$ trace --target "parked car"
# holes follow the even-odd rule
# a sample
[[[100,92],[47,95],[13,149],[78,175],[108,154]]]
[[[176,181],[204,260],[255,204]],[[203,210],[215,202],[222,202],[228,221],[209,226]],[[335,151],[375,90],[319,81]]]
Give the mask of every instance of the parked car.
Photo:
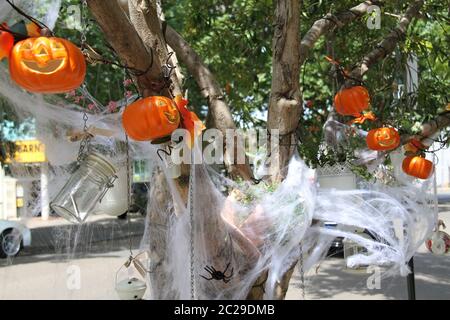
[[[16,256],[20,251],[24,247],[31,245],[31,232],[27,227],[20,223],[13,221],[4,220],[0,220],[0,258],[4,258]]]
[[[327,257],[340,258],[345,258],[344,251],[344,242],[345,238],[343,237],[336,237],[332,242],[330,247],[327,253]],[[369,230],[364,229],[356,230],[352,230],[358,228],[348,227],[343,230],[348,229],[347,231],[357,232],[361,234],[365,234],[371,239],[377,241],[381,241],[375,237]],[[338,225],[337,223],[333,222],[325,222],[324,225],[325,228],[336,229]]]
[[[133,212],[138,212],[145,216],[146,213],[148,197],[148,187],[146,183],[133,183],[132,187],[131,202],[131,206],[130,211]]]
[[[131,201],[130,212],[135,213],[139,213],[144,216],[146,215],[147,206],[148,198],[148,191],[149,187],[147,183],[141,182],[137,183],[133,183],[131,189]],[[118,219],[126,219],[127,213],[118,216]]]

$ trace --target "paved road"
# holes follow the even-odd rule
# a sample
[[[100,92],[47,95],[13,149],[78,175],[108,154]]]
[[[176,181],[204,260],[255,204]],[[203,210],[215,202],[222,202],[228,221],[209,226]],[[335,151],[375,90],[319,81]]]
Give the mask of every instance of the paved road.
[[[104,221],[99,221],[83,229],[80,234],[77,254],[73,254],[74,243],[68,237],[73,230],[64,226],[50,230],[39,228],[33,229],[33,248],[27,249],[13,260],[0,260],[0,300],[7,299],[118,299],[114,290],[114,281],[115,273],[128,257],[128,243],[126,222],[108,219]],[[317,274],[307,274],[306,299],[407,299],[406,280],[400,277],[381,280],[381,289],[369,290],[366,285],[368,274],[346,270],[343,259],[329,259],[321,264]],[[450,255],[442,256],[431,255],[423,246],[415,258],[417,299],[450,299]],[[134,248],[138,246],[143,230],[143,222],[142,218],[131,221]],[[299,289],[300,279],[295,274],[287,294],[287,299],[301,299],[301,293]],[[78,269],[80,273],[80,288],[73,280],[73,275]],[[445,212],[440,214],[450,228],[450,212]]]
[[[144,222],[142,217],[136,216],[130,220],[130,230],[126,220],[121,220],[101,217],[81,227],[67,225],[62,219],[55,219],[45,222],[35,219],[29,220],[25,222],[32,231],[32,247],[25,248],[16,258],[0,260],[0,300],[11,299],[118,299],[114,290],[115,276],[116,272],[129,256],[129,234],[131,235],[133,250],[137,250],[144,231]],[[74,276],[79,272],[80,283],[76,283]]]

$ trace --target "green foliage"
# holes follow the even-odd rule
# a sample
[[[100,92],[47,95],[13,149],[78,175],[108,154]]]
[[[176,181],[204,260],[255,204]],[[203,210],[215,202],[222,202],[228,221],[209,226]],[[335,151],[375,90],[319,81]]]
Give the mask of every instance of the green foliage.
[[[79,5],[80,1],[76,0],[67,0],[62,2],[62,6],[54,32],[59,37],[68,39],[78,45],[80,45],[82,31],[86,33],[87,42],[95,51],[99,53],[107,60],[117,63],[121,63],[118,59],[106,40],[103,33],[89,12],[87,14],[87,25],[86,30],[82,30],[79,19],[73,23],[79,28],[74,28],[66,23],[70,17],[72,12],[68,8],[73,5]],[[116,101],[122,99],[124,95],[124,88],[123,83],[125,76],[125,70],[115,65],[105,64],[97,64],[93,65],[88,65],[86,79],[87,90],[103,105],[107,105],[109,101]]]
[[[274,1],[235,0],[221,1],[216,0],[200,1],[188,0],[184,1],[166,0],[163,4],[168,23],[178,30],[202,57],[216,75],[225,92],[235,118],[242,127],[263,126],[267,109],[267,102],[270,94],[273,22]],[[385,124],[393,125],[403,133],[413,133],[422,122],[432,118],[447,104],[448,72],[448,7],[440,1],[428,1],[423,10],[424,19],[416,22],[409,30],[405,43],[400,44],[397,50],[372,67],[364,80],[372,99],[372,109],[380,119],[376,122],[363,124],[362,129],[368,129]],[[398,23],[398,18],[407,8],[409,1],[386,1],[382,8],[381,29],[369,30],[366,25],[368,15],[342,28],[336,29],[333,36],[319,40],[301,71],[300,80],[304,101],[308,103],[298,128],[300,154],[313,166],[334,161],[319,153],[319,146],[322,140],[322,127],[332,107],[333,97],[337,88],[331,66],[324,58],[332,48],[335,57],[346,69],[350,69],[378,44]],[[332,1],[304,0],[303,4],[300,34],[305,34],[315,21],[329,13],[338,13],[356,5],[355,1]],[[420,75],[417,95],[405,94],[406,72],[406,62],[411,53],[418,57]],[[185,85],[189,89],[191,102],[197,105],[205,104],[192,78],[188,76]],[[352,155],[351,146],[345,158]],[[398,95],[398,90],[403,90],[404,95]]]
[[[264,111],[267,107],[271,82],[271,45],[273,30],[272,25],[273,5],[271,0],[258,0],[222,1],[213,0],[201,1],[186,1],[168,0],[163,2],[167,22],[181,33],[182,35],[200,55],[215,75],[222,87],[236,121],[244,128],[254,126],[261,126],[265,120],[264,116],[255,117],[256,111]],[[192,78],[188,75],[185,85],[189,90],[189,99],[193,105],[202,105],[206,104]]]
[[[200,55],[216,76],[225,94],[235,119],[241,128],[264,127],[271,85],[271,70],[274,0],[164,0],[162,4],[167,22],[183,36]],[[448,103],[449,72],[448,65],[449,40],[448,4],[438,0],[429,0],[421,11],[422,19],[416,20],[409,29],[405,41],[398,46],[396,50],[370,69],[364,80],[371,95],[373,112],[378,116],[379,121],[362,125],[363,130],[386,124],[393,125],[402,133],[416,133],[421,123],[435,117]],[[331,72],[331,66],[323,57],[333,55],[348,71],[379,43],[398,24],[398,16],[406,10],[410,0],[386,1],[382,8],[381,29],[369,30],[366,25],[368,15],[336,30],[331,36],[319,40],[301,70],[300,79],[305,108],[297,130],[300,143],[299,153],[313,166],[334,161],[335,155],[329,158],[319,152],[319,146],[322,140],[322,127],[332,107],[333,97],[337,88],[335,76]],[[100,64],[89,67],[86,81],[89,91],[103,104],[122,98],[124,93],[123,83],[124,71],[120,68],[109,65]],[[361,1],[303,0],[299,36],[304,35],[314,22],[329,13],[337,13],[356,5]],[[108,45],[103,34],[90,15],[87,31],[87,42],[108,60],[119,62]],[[80,3],[76,0],[66,0],[63,5],[55,31],[57,35],[79,44],[81,37],[80,31],[66,27],[65,21],[69,18],[68,6]],[[192,77],[183,69],[185,79],[184,88],[189,90],[190,105],[205,119],[207,111],[206,103]],[[406,76],[406,62],[412,54],[417,56],[420,75],[417,94],[407,94],[405,90]],[[355,143],[343,158],[349,158]]]

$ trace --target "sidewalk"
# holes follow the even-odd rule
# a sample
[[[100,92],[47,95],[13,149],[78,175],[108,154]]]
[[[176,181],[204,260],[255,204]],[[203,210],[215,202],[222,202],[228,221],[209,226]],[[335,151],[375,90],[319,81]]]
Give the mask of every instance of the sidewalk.
[[[367,285],[367,280],[374,273],[365,273],[365,271],[359,271],[347,270],[344,259],[332,258],[322,262],[317,274],[314,272],[306,275],[306,300],[325,299],[335,299],[352,300],[359,299],[404,300],[408,299],[406,278],[400,277],[401,276],[382,279],[380,289],[369,289]],[[415,268],[416,299],[420,300],[425,299],[450,300],[450,253],[442,256],[431,254],[423,244],[414,258]],[[302,298],[300,287],[300,278],[296,269],[287,294],[286,299],[291,300],[298,300]],[[450,211],[444,211],[439,214],[440,218],[447,224],[447,233],[450,233]]]

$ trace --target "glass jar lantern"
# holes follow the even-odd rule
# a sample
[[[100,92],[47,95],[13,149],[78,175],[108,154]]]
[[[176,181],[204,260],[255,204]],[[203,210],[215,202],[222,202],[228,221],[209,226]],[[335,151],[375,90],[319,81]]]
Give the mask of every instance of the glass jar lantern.
[[[116,169],[102,156],[96,153],[89,153],[84,159],[51,203],[50,206],[57,214],[69,221],[79,223],[83,223],[94,208],[102,199],[108,190],[112,187],[116,178]]]

